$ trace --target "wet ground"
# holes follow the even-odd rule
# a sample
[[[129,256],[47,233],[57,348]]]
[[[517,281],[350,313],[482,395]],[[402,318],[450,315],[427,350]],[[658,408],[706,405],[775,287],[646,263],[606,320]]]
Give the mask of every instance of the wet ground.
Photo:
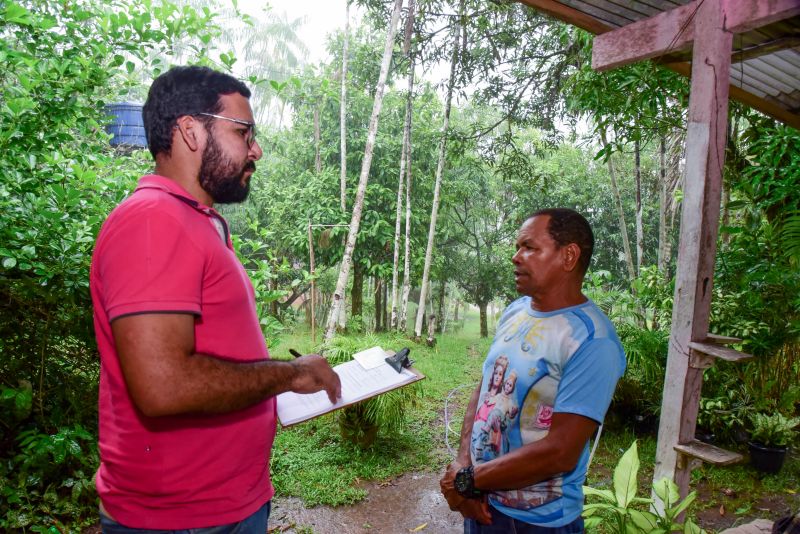
[[[369,492],[367,498],[356,505],[334,508],[322,506],[306,509],[297,498],[274,498],[270,522],[270,532],[337,534],[381,534],[417,532],[437,534],[463,533],[462,519],[460,514],[450,511],[439,490],[439,474],[419,472],[406,474],[390,481],[381,483],[373,482],[364,483],[363,487]]]

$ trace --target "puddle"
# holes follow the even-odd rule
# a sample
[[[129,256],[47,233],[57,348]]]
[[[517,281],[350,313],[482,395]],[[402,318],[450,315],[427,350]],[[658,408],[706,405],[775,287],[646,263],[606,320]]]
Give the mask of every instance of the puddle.
[[[305,508],[299,498],[274,498],[270,521],[270,532],[337,534],[387,534],[415,532],[442,534],[463,533],[463,520],[460,514],[450,511],[439,489],[439,474],[423,473],[408,473],[387,483],[368,482],[363,486],[368,492],[368,496],[362,501],[354,505],[333,508],[324,506]]]

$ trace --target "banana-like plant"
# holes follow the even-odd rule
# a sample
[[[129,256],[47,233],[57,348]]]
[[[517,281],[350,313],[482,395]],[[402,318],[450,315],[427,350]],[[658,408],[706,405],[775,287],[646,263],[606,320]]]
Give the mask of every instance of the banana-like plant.
[[[650,506],[654,501],[650,498],[638,497],[638,482],[637,477],[640,465],[636,440],[624,454],[613,472],[613,490],[597,489],[587,486],[583,487],[585,496],[599,497],[599,502],[585,503],[583,513],[586,531],[598,531],[602,526],[602,531],[619,534],[639,534],[643,533],[662,534],[681,531],[685,534],[705,534],[705,531],[689,519],[682,523],[679,518],[696,498],[696,492],[691,493],[681,501],[677,485],[670,479],[664,478],[654,483],[653,490],[663,504],[663,511],[653,511],[641,508]]]

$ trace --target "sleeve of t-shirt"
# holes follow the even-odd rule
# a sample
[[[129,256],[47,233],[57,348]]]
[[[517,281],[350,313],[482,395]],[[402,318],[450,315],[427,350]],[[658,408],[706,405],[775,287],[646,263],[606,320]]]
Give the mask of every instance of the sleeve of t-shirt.
[[[169,312],[201,314],[202,282],[204,267],[203,255],[188,235],[185,226],[175,217],[160,209],[157,203],[116,222],[109,230],[99,256],[99,275],[102,281],[103,302],[110,321],[131,314]]]
[[[610,339],[602,338],[589,341],[582,345],[568,361],[564,368],[555,401],[554,412],[575,414],[585,416],[601,424],[611,401],[618,380],[624,371],[624,357],[620,346]]]

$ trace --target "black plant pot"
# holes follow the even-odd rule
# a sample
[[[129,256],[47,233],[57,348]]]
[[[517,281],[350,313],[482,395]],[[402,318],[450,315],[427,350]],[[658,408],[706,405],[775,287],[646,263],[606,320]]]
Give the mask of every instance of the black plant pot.
[[[768,447],[752,441],[748,443],[750,449],[751,461],[752,465],[759,471],[767,473],[775,473],[779,472],[784,462],[787,450],[785,447],[777,448]]]

